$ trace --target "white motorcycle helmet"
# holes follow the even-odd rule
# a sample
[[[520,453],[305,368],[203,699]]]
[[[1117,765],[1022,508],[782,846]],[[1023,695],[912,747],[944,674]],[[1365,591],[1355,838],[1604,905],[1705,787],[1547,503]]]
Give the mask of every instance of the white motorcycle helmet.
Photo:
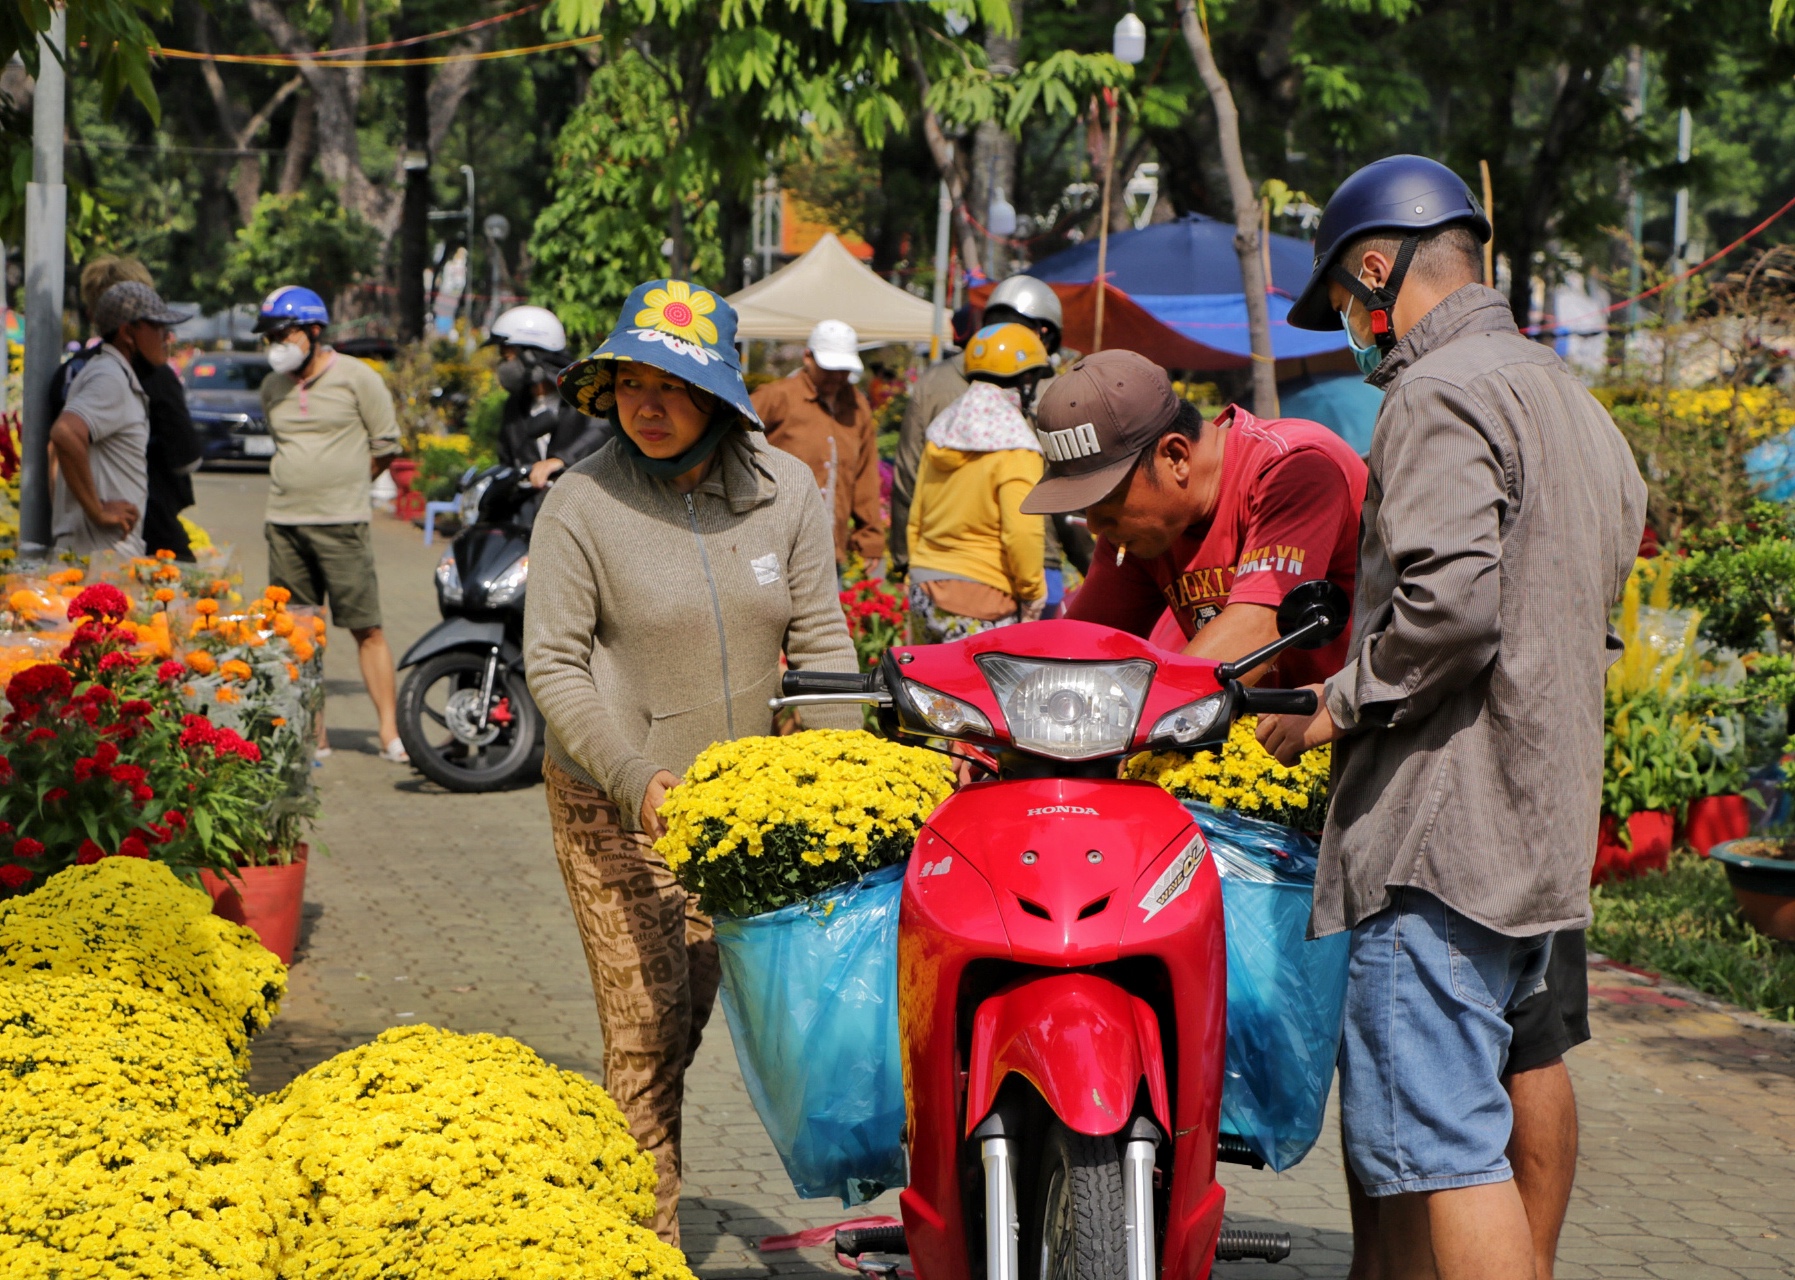
[[[568,342],[564,326],[552,312],[540,306],[524,305],[508,309],[496,319],[490,330],[488,343],[531,348],[553,355],[559,355],[565,351]]]
[[[1043,335],[1050,352],[1057,349],[1063,325],[1063,313],[1060,300],[1049,284],[1032,276],[1017,274],[1002,281],[993,289],[985,304],[984,321],[986,325],[1003,322],[1003,317],[993,318],[992,311],[1007,310],[1023,318],[1051,326],[1051,335]]]

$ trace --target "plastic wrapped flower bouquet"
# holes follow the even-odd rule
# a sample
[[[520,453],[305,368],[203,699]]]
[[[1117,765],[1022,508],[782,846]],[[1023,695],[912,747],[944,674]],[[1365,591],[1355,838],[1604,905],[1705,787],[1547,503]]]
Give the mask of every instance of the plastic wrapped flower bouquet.
[[[715,745],[702,753],[660,810],[668,831],[655,846],[684,885],[699,895],[702,911],[748,917],[799,902],[908,856],[921,823],[952,788],[952,767],[940,753],[895,744],[861,731],[815,730],[782,737],[752,737]]]

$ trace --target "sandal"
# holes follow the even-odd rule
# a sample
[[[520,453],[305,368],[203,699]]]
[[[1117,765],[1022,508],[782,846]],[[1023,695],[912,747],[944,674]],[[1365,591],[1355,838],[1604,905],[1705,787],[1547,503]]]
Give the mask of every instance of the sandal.
[[[385,748],[378,754],[381,759],[389,762],[405,764],[409,763],[409,756],[400,738],[395,738],[386,744]]]

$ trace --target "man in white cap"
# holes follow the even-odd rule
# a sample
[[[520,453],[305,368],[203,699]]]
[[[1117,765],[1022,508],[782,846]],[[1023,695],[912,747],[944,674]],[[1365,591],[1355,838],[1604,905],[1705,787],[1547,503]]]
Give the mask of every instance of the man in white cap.
[[[880,478],[873,419],[869,402],[850,380],[863,369],[854,328],[839,320],[824,320],[813,328],[800,370],[753,392],[753,405],[764,423],[768,443],[808,462],[833,514],[837,562],[844,565],[852,552],[857,552],[870,568],[875,570],[885,550],[885,523],[880,511]]]

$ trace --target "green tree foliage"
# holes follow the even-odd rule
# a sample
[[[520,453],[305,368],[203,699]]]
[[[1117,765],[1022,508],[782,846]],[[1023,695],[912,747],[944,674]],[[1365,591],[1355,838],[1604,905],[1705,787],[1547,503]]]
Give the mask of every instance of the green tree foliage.
[[[662,248],[668,236],[667,210],[676,202],[683,207],[690,275],[699,280],[717,280],[722,267],[717,204],[701,168],[671,163],[673,141],[665,124],[672,109],[666,83],[643,57],[631,51],[602,65],[591,79],[587,97],[561,132],[550,187],[552,200],[538,215],[531,244],[533,296],[557,315],[572,333],[591,340],[609,330],[618,308],[636,284],[671,270]]]
[[[282,284],[298,284],[312,289],[329,301],[373,269],[379,249],[377,234],[359,216],[328,195],[307,190],[290,196],[265,195],[258,201],[251,223],[238,232],[216,289],[219,298],[260,297]]]
[[[168,17],[173,0],[16,0],[0,7],[0,66],[17,55],[34,78],[39,70],[39,35],[49,33],[53,11],[60,7],[66,11],[67,54],[72,69],[91,67],[97,71],[106,109],[110,110],[126,87],[153,117],[159,115],[158,95],[151,81],[148,48],[156,42],[148,23]]]
[[[1764,502],[1753,505],[1742,522],[1718,524],[1688,533],[1682,545],[1688,556],[1679,566],[1671,587],[1673,602],[1702,611],[1701,634],[1712,642],[1746,653],[1760,648],[1766,632],[1772,633],[1778,653],[1795,657],[1795,509],[1785,504]]]

